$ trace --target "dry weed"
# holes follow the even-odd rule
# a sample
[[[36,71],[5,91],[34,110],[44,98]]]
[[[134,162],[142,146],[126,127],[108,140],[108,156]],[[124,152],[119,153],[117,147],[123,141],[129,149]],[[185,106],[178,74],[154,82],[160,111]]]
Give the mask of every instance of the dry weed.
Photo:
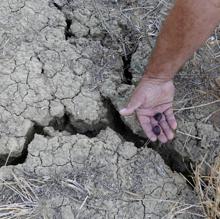
[[[13,175],[14,179],[11,181],[0,180],[1,181],[0,185],[6,188],[6,193],[11,192],[11,195],[9,199],[5,200],[5,202],[0,204],[0,219],[9,219],[26,218],[24,219],[32,218],[38,214],[37,210],[39,206],[39,199],[34,190],[35,190],[32,183],[28,180],[22,177],[17,177],[14,173]]]
[[[197,192],[205,214],[207,218],[208,219],[219,219],[220,217],[220,155],[216,160],[214,165],[210,167],[207,163],[203,162],[197,166],[194,172],[195,176],[194,179],[196,192]],[[203,176],[202,171],[202,170],[205,165],[210,171],[210,172],[209,176]]]

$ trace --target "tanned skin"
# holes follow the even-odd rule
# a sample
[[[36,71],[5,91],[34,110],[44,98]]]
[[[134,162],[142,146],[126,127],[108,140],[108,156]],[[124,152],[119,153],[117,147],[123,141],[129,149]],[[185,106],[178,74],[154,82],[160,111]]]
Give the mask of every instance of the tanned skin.
[[[180,68],[192,55],[205,41],[214,29],[220,22],[220,0],[176,0],[175,5],[166,19],[147,67],[141,80],[135,90],[126,108],[119,111],[122,116],[128,116],[136,112],[139,121],[147,137],[152,141],[156,141],[157,139],[163,143],[174,138],[173,130],[177,129],[177,123],[174,116],[172,107],[175,90],[173,83],[173,77]],[[153,116],[158,112],[164,114],[160,122],[156,121]],[[161,132],[159,136],[155,135],[152,129],[157,125],[161,128]]]

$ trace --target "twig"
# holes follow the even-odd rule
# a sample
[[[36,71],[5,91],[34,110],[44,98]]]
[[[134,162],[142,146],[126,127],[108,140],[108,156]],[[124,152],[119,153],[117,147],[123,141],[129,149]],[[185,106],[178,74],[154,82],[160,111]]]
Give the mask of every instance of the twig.
[[[182,134],[195,139],[202,140],[202,138],[196,136],[190,135],[192,134],[185,133],[181,131],[177,130],[176,132],[180,134]]]
[[[220,99],[216,100],[215,101],[204,104],[194,106],[177,109],[174,109],[174,111],[178,111],[179,112],[180,111],[189,110],[197,108],[199,108],[211,105],[217,103],[219,103],[220,101]]]
[[[76,216],[76,219],[77,219],[81,211],[81,210],[85,204],[89,196],[86,196],[86,197],[80,207]]]

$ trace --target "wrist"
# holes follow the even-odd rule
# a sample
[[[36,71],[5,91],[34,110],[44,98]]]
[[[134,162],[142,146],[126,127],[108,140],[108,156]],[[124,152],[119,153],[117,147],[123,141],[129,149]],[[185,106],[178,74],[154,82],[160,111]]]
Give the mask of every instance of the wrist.
[[[169,82],[173,80],[173,78],[169,76],[168,76],[165,74],[153,74],[147,71],[148,72],[145,72],[142,78],[143,81],[147,81],[149,82],[151,81],[153,83],[157,83],[157,84]]]
[[[178,66],[177,68],[178,63],[179,63],[177,59],[176,58],[175,63],[172,63],[171,61],[161,64],[163,63],[158,63],[158,59],[152,59],[145,70],[144,75],[145,78],[154,79],[163,82],[172,81],[175,75],[178,70]]]

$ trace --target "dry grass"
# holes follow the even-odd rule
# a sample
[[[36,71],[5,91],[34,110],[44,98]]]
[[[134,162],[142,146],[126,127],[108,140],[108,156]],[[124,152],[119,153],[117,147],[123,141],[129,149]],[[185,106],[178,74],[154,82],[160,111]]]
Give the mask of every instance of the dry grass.
[[[48,187],[52,183],[51,178],[43,179],[32,179],[27,176],[23,177],[17,176],[13,173],[13,180],[7,181],[0,179],[0,185],[3,189],[3,194],[9,194],[7,195],[3,195],[0,203],[0,219],[19,219],[17,218],[23,219],[40,218],[41,215],[44,218],[48,218],[44,211],[45,205],[44,200],[42,203],[42,190],[45,194]],[[97,208],[94,206],[90,206],[86,203],[89,196],[89,191],[80,184],[75,180],[70,179],[66,178],[62,178],[58,183],[60,189],[60,194],[62,193],[61,190],[65,188],[72,190],[85,196],[83,201],[76,199],[70,198],[79,205],[79,209],[78,207],[75,219],[80,218],[80,215],[84,206],[88,206],[93,208]]]
[[[161,217],[161,219],[175,219],[182,215],[186,216],[187,215],[191,216],[195,216],[195,218],[205,218],[205,216],[201,210],[201,203],[196,204],[192,204],[184,202],[185,201],[180,201],[165,199],[149,198],[151,199],[141,197],[141,195],[139,194],[132,193],[129,191],[125,191],[125,193],[133,197],[126,200],[127,201],[133,202],[136,201],[143,201],[151,203],[151,202],[156,203],[167,205],[168,213]]]
[[[138,44],[142,38],[146,39],[148,43],[151,48],[153,47],[152,38],[150,41],[148,37],[154,37],[158,35],[160,28],[162,22],[167,13],[172,6],[171,0],[142,1],[140,1],[137,3],[130,4],[126,4],[126,0],[122,3],[117,3],[119,2],[115,0],[117,7],[110,7],[109,5],[105,5],[102,1],[96,0],[92,0],[92,4],[95,12],[101,23],[102,29],[111,37],[112,41],[117,43],[121,50],[123,55],[127,58],[129,55],[135,51]],[[115,20],[121,22],[126,25],[126,26],[129,31],[125,31],[120,32],[111,22]]]
[[[204,162],[203,162],[197,166],[195,172],[194,171],[195,176],[194,181],[195,181],[195,185],[196,193],[197,191],[201,204],[202,202],[203,209],[207,219],[219,219],[220,217],[220,155],[216,160],[214,165],[210,166]],[[202,171],[203,168],[207,166],[210,171],[210,172],[209,176],[203,176]]]
[[[129,201],[151,201],[170,204],[170,211],[163,218],[167,218],[172,219],[177,217],[180,215],[186,215],[210,219],[220,219],[220,155],[213,166],[209,166],[207,163],[203,162],[196,167],[194,174],[195,189],[199,197],[199,201],[198,204],[191,204],[172,200],[150,199],[149,200],[145,198],[136,196],[137,195],[129,192],[129,194],[136,197],[126,200]],[[7,188],[7,190],[12,192],[12,193],[16,198],[8,201],[4,204],[0,204],[0,219],[34,218],[39,214],[40,200],[36,191],[39,190],[39,186],[46,184],[44,181],[37,180],[37,185],[35,180],[28,179],[14,175],[13,181],[8,181],[0,180],[3,182],[0,184]],[[77,214],[76,218],[80,218],[80,214],[84,206],[88,206],[86,202],[89,196],[90,192],[77,182],[75,180],[67,179],[66,178],[61,180],[60,185],[62,187],[73,189],[73,190],[85,195],[85,199],[80,204]],[[201,171],[204,171],[204,167],[208,167],[210,170],[209,176],[203,176]],[[203,208],[203,212],[199,211]],[[78,202],[80,200],[74,200]]]
[[[10,181],[7,181],[1,180],[1,186],[3,186],[7,188],[6,192],[12,192],[12,194],[9,200],[3,204],[0,204],[0,218],[3,219],[11,219],[24,218],[29,219],[27,218],[32,218],[37,215],[38,201],[39,200],[34,190],[32,183],[22,177],[17,177],[16,175],[12,175],[14,176],[14,180],[9,182]]]

